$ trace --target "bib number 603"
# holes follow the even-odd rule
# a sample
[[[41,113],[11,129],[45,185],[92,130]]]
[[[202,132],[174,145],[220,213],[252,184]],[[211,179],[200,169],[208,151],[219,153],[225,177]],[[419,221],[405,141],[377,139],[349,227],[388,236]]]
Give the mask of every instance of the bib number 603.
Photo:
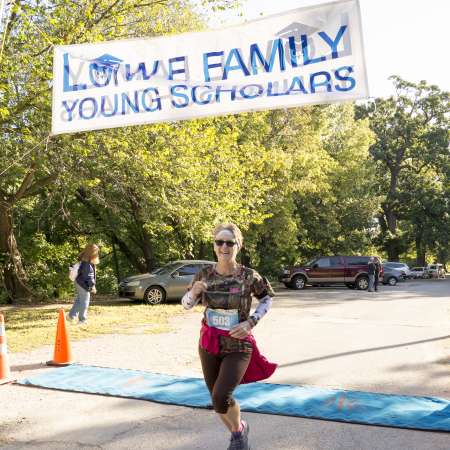
[[[227,327],[231,326],[231,322],[229,317],[223,316],[213,316],[212,320],[214,326],[227,326]]]

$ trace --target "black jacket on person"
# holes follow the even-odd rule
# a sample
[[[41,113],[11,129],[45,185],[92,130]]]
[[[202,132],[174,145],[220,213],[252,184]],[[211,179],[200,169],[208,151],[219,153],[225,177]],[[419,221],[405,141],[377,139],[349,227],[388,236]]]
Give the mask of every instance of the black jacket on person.
[[[81,261],[76,280],[79,286],[86,290],[90,292],[96,283],[96,272],[95,265],[89,262]]]
[[[381,272],[381,264],[379,262],[375,262],[375,273],[376,277],[380,277],[379,276]]]
[[[375,262],[369,262],[368,265],[368,274],[371,275],[375,275],[377,271],[376,265]]]

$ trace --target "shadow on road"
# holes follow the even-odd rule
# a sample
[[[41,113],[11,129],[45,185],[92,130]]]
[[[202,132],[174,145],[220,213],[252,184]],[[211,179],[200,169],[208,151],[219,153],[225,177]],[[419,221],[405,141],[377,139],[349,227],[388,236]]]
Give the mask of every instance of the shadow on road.
[[[375,351],[385,350],[389,349],[396,348],[413,345],[442,340],[449,339],[450,335],[445,335],[447,336],[443,336],[424,340],[415,341],[392,345],[376,347],[351,351],[332,354],[314,358],[311,358],[303,360],[285,364],[280,364],[279,368],[295,366],[298,365],[317,361],[345,356]]]
[[[44,363],[34,363],[30,364],[26,364],[12,365],[10,369],[12,370],[10,371],[17,371],[19,372],[24,371],[41,369],[47,367]]]

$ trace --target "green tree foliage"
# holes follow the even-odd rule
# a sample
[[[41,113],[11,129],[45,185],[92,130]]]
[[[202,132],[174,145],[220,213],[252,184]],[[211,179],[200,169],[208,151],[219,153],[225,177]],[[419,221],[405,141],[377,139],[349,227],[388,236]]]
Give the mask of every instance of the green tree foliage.
[[[434,253],[439,248],[448,248],[448,218],[450,213],[448,195],[450,154],[448,129],[449,95],[435,86],[428,85],[423,81],[418,84],[407,82],[398,77],[392,77],[397,92],[397,96],[386,99],[378,99],[373,103],[359,109],[359,115],[369,118],[371,128],[376,136],[376,141],[371,148],[371,153],[377,169],[378,189],[382,199],[379,217],[380,231],[378,239],[379,244],[386,252],[390,260],[398,260],[401,254],[406,252],[412,243],[416,246],[418,264],[424,264],[427,251]]]
[[[52,45],[102,41],[112,39],[162,35],[204,28],[202,16],[217,8],[233,7],[239,2],[232,0],[203,1],[201,13],[186,0],[154,0],[18,1],[11,11],[0,72],[0,124],[3,140],[0,156],[0,263],[7,295],[12,299],[65,295],[72,288],[66,272],[86,242],[100,243],[102,255],[98,276],[100,293],[113,290],[118,279],[131,273],[145,272],[168,261],[179,258],[213,258],[211,229],[217,221],[235,221],[247,235],[242,260],[267,274],[275,274],[280,267],[317,254],[366,252],[371,250],[375,215],[384,192],[380,185],[385,179],[367,152],[374,139],[366,120],[354,120],[354,105],[347,104],[250,113],[198,120],[132,127],[49,137],[51,113]],[[437,200],[441,189],[432,174],[442,174],[436,169],[422,185],[424,192],[435,191],[437,218],[445,215]],[[426,245],[443,252],[442,237],[446,229],[439,225],[427,238]],[[403,233],[416,234],[411,220]],[[423,214],[431,218],[428,208]]]
[[[51,110],[52,50],[53,45],[103,41],[111,39],[150,36],[186,31],[200,28],[202,24],[188,1],[180,0],[84,0],[79,2],[75,0],[42,1],[38,0],[17,0],[8,4],[7,14],[8,20],[4,24],[0,73],[0,129],[3,139],[0,157],[0,258],[4,285],[11,298],[26,298],[32,295],[26,284],[26,272],[23,266],[21,254],[16,242],[14,219],[16,211],[26,202],[58,183],[65,184],[76,170],[72,163],[84,155],[80,137],[73,139],[66,136],[52,138],[47,146],[43,146],[50,131]],[[225,0],[211,0],[203,2],[210,7],[225,7],[233,2]]]
[[[279,166],[277,176],[278,182],[269,199],[270,218],[259,227],[255,227],[252,236],[252,255],[264,272],[273,273],[283,264],[292,264],[320,254],[347,254],[367,251],[371,246],[371,234],[373,216],[378,204],[377,199],[373,194],[374,173],[368,158],[368,149],[373,137],[366,121],[354,121],[353,104],[312,107],[286,111],[275,111],[270,114],[271,129],[265,141],[273,152],[278,152],[278,159],[284,163]]]
[[[76,198],[90,218],[85,223],[92,222],[91,228],[109,236],[110,240],[117,245],[134,269],[142,272],[153,269],[156,265],[174,258],[191,257],[200,252],[199,247],[206,241],[210,242],[210,231],[216,219],[231,220],[241,224],[262,220],[259,205],[264,201],[265,193],[270,187],[270,180],[257,176],[259,170],[269,163],[266,149],[249,141],[238,143],[241,132],[237,127],[244,117],[214,119],[148,126],[100,132],[92,140],[87,136],[89,153],[79,166],[81,184],[77,188]],[[76,226],[83,227],[82,221]]]
[[[218,118],[103,131],[83,134],[84,154],[77,162],[78,181],[66,185],[58,191],[58,204],[64,204],[63,223],[76,234],[106,240],[120,252],[115,269],[118,278],[131,271],[146,272],[163,263],[177,258],[212,257],[210,231],[218,220],[232,220],[248,232],[244,258],[267,273],[275,273],[280,266],[314,254],[332,251],[356,252],[367,244],[373,202],[363,188],[370,183],[371,173],[367,166],[367,152],[371,134],[365,122],[355,123],[351,104],[324,108],[309,108],[238,115]],[[324,206],[316,204],[319,198],[324,200]],[[345,235],[354,235],[353,240],[345,239]]]

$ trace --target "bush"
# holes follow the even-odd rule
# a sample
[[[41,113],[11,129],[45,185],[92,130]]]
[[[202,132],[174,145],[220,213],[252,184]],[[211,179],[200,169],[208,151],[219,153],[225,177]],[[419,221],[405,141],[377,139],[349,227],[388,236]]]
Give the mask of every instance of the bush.
[[[101,261],[96,274],[96,288],[98,294],[118,294],[118,289],[117,280],[113,270],[110,266],[106,265],[102,265]]]
[[[48,242],[43,233],[36,233],[31,240],[31,245],[24,252],[24,259],[30,287],[35,291],[38,297],[44,300],[54,298],[66,297],[73,294],[73,286],[71,281],[68,277],[69,267],[77,260],[78,250],[73,248],[69,242],[65,242],[61,244],[55,244]]]

